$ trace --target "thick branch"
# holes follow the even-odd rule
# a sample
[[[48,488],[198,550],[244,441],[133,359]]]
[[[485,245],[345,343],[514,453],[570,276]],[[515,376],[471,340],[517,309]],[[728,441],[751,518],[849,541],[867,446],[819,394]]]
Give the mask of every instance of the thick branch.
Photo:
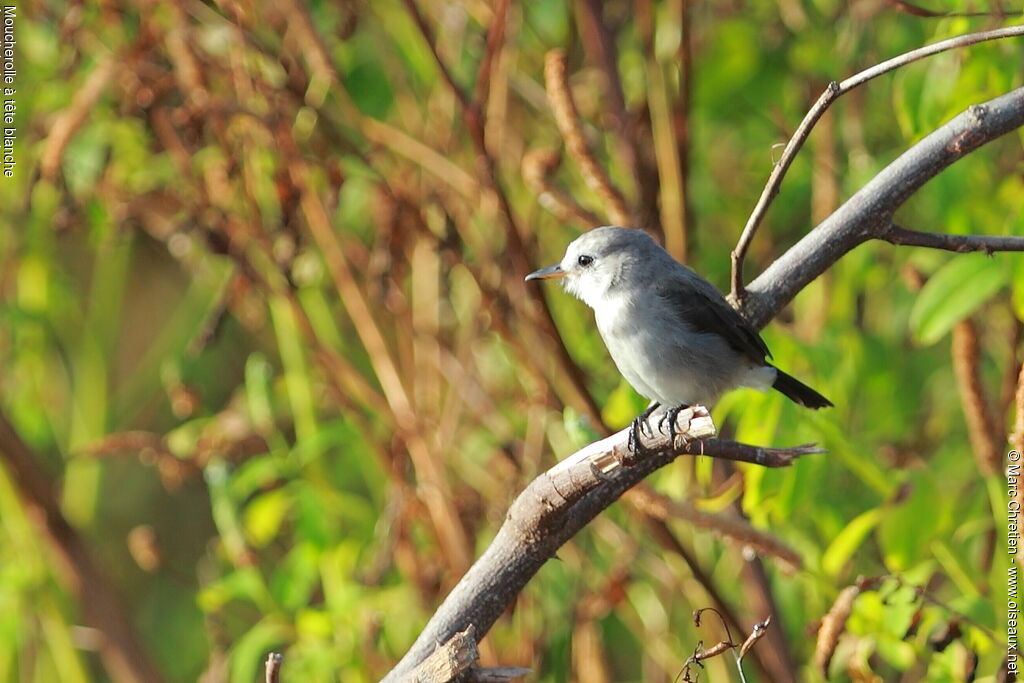
[[[403,659],[383,681],[401,681],[440,643],[471,625],[481,634],[485,633],[546,561],[568,540],[627,490],[652,472],[684,454],[713,456],[776,467],[789,465],[798,456],[819,451],[806,446],[789,449],[758,448],[714,438],[699,440],[706,433],[710,422],[705,409],[698,407],[680,412],[676,422],[677,441],[673,446],[667,434],[658,431],[653,437],[640,436],[644,454],[632,466],[622,466],[632,455],[628,449],[629,428],[588,446],[562,461],[532,482],[512,504],[506,520],[487,549],[441,605]]]
[[[750,322],[759,327],[763,326],[804,287],[820,275],[851,249],[870,239],[886,239],[894,212],[925,183],[946,168],[976,149],[1024,124],[1024,87],[984,103],[972,106],[920,141],[885,168],[830,216],[773,263],[749,285],[740,310]],[[990,241],[987,245],[995,250],[996,241]]]

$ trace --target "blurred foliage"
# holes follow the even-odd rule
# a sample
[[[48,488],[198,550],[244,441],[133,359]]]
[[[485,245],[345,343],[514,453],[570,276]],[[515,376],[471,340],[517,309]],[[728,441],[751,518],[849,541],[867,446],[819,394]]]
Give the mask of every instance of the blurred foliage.
[[[501,3],[416,3],[447,74],[442,74],[407,2],[236,1],[69,3],[45,0],[18,7],[17,175],[0,185],[0,405],[61,495],[62,508],[119,592],[146,647],[167,680],[256,681],[268,650],[284,651],[284,681],[376,681],[400,657],[443,596],[492,536],[515,494],[538,473],[606,428],[625,425],[643,405],[614,372],[586,309],[560,292],[523,287],[525,271],[554,261],[585,223],[552,214],[549,190],[558,188],[601,217],[605,208],[568,157],[536,185],[524,180],[524,157],[563,145],[544,92],[544,55],[552,47],[567,50],[571,86],[589,144],[643,224],[679,247],[683,225],[687,262],[724,288],[731,249],[783,142],[826,83],[928,42],[999,24],[990,18],[920,18],[881,2],[512,2],[495,52],[487,37]],[[1009,423],[1024,311],[1024,269],[1016,255],[961,255],[867,243],[809,286],[764,334],[778,364],[831,397],[836,408],[811,414],[773,395],[734,391],[714,411],[725,435],[760,445],[819,442],[828,452],[779,471],[683,459],[650,479],[655,489],[720,515],[742,514],[801,554],[804,568],[785,573],[770,556],[756,563],[742,545],[681,522],[668,524],[685,555],[663,544],[625,503],[608,510],[543,569],[485,641],[485,662],[532,667],[542,681],[670,681],[696,646],[723,638],[713,619],[695,628],[692,610],[714,604],[709,585],[748,628],[774,603],[772,634],[746,660],[748,680],[766,680],[758,650],[788,650],[796,680],[821,680],[814,658],[816,627],[841,591],[860,575],[900,577],[869,585],[855,601],[830,667],[834,680],[964,680],[972,666],[989,681],[1005,655],[1006,485],[969,440],[950,355],[951,333],[969,315],[980,343],[974,355],[1001,458]],[[1021,86],[1021,45],[1012,39],[950,52],[882,77],[836,103],[792,168],[747,261],[748,280],[908,146],[966,107]],[[0,681],[108,680],[70,580],[8,471],[0,467]],[[949,233],[1024,234],[1024,157],[1020,130],[971,155],[928,184],[899,214],[907,227]],[[702,680],[738,680],[731,661],[709,660]],[[545,298],[567,349],[563,354],[543,307]],[[606,65],[621,76],[622,112]],[[942,10],[977,10],[975,4],[950,0]]]

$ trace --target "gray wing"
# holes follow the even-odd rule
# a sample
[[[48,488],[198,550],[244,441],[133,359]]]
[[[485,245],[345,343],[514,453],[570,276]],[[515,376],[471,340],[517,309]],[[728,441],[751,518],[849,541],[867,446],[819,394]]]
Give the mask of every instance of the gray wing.
[[[685,287],[672,286],[672,282],[661,282],[656,285],[656,294],[666,300],[672,310],[699,332],[715,334],[723,338],[733,349],[760,364],[764,364],[766,357],[771,358],[771,353],[763,340],[758,334],[710,283],[700,280],[687,282]],[[700,278],[696,274],[692,274],[692,278]]]

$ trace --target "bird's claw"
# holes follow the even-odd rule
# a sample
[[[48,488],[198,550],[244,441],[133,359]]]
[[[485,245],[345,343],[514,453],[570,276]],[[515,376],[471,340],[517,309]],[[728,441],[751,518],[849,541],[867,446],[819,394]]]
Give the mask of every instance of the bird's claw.
[[[635,420],[642,432],[653,438],[654,432],[649,423],[648,419],[660,405],[658,402],[652,402]]]
[[[690,407],[686,404],[681,404],[667,410],[661,417],[658,422],[658,431],[664,433],[663,427],[666,422],[668,423],[668,433],[670,444],[675,448],[675,441],[678,434],[676,430],[676,420],[680,412]]]
[[[627,457],[623,459],[623,466],[629,466],[634,464],[638,456],[644,455],[649,451],[641,444],[640,437],[643,435],[653,438],[654,432],[648,420],[651,415],[661,404],[654,402],[647,409],[635,418],[631,425],[628,442]]]
[[[629,432],[626,455],[622,460],[624,466],[629,466],[635,463],[637,456],[644,454],[647,451],[640,441],[640,434],[643,430],[643,422],[638,416],[632,423]]]

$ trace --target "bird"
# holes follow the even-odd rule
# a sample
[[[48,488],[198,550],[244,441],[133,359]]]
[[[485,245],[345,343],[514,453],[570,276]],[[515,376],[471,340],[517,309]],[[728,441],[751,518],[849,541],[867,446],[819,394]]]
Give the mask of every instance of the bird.
[[[737,387],[750,387],[764,391],[772,387],[797,404],[814,409],[833,406],[829,400],[810,387],[769,363],[770,350],[755,329],[730,305],[716,287],[689,268],[673,259],[648,233],[638,229],[614,226],[593,228],[570,243],[560,263],[527,274],[525,281],[561,278],[565,290],[593,309],[598,330],[619,372],[637,393],[651,401],[647,410],[635,420],[630,442],[638,444],[635,431],[660,406],[670,409],[670,426],[680,408],[695,405],[713,406],[722,394]]]

